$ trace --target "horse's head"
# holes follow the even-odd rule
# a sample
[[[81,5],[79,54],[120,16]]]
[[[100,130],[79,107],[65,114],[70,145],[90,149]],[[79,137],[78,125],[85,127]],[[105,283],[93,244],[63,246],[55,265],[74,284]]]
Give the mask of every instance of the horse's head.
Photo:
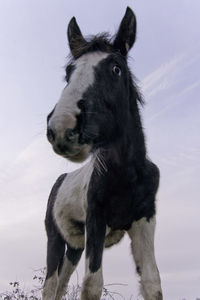
[[[127,63],[127,53],[134,44],[136,32],[136,19],[131,9],[127,8],[114,41],[109,40],[105,35],[99,35],[87,41],[82,35],[75,18],[72,18],[68,26],[68,37],[70,49],[73,58],[66,69],[66,78],[67,84],[62,93],[59,101],[47,119],[47,136],[49,141],[52,145],[55,152],[72,161],[84,161],[92,150],[115,140],[120,134],[126,123],[129,106],[129,87],[131,78]]]

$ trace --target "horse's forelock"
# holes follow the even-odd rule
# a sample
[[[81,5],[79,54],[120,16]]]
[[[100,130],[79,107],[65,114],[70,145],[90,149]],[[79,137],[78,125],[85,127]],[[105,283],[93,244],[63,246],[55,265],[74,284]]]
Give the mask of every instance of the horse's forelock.
[[[103,52],[107,52],[109,53],[114,52],[114,49],[111,42],[111,38],[109,34],[107,33],[104,33],[86,38],[84,42],[78,38],[75,39],[71,41],[74,50],[73,51],[73,59],[77,59],[83,55],[87,53],[98,51]]]

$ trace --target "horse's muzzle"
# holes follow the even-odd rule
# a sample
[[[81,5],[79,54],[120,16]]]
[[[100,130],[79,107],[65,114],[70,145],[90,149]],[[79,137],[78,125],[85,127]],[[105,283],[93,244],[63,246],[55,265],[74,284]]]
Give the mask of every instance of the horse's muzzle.
[[[48,126],[47,131],[47,138],[48,140],[51,144],[55,153],[64,157],[74,162],[80,162],[84,160],[88,157],[91,148],[89,145],[83,144],[79,142],[79,134],[75,130],[68,128],[62,136],[57,135],[55,130],[54,130]]]

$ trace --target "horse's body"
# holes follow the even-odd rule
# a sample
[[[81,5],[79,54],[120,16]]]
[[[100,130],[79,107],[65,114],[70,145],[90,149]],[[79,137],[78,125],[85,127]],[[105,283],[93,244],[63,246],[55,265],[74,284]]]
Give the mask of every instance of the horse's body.
[[[100,300],[103,283],[101,263],[104,247],[109,247],[120,241],[126,231],[130,235],[133,256],[135,260],[137,272],[141,277],[141,292],[145,300],[162,300],[162,294],[159,274],[156,264],[154,254],[155,204],[155,196],[159,182],[159,172],[157,167],[147,159],[144,139],[137,102],[140,101],[140,96],[134,84],[126,62],[127,51],[132,47],[135,39],[136,21],[133,12],[128,8],[120,26],[117,36],[112,44],[104,37],[96,37],[89,42],[85,41],[74,18],[70,23],[68,29],[68,38],[74,61],[68,66],[66,76],[69,83],[63,92],[60,100],[48,118],[48,128],[47,135],[56,153],[75,161],[84,161],[91,152],[92,159],[81,168],[71,173],[61,175],[56,182],[52,190],[49,198],[45,223],[48,237],[47,262],[47,275],[44,287],[43,300],[61,300],[71,275],[79,261],[82,252],[86,247],[86,274],[83,282],[81,300]],[[67,248],[65,255],[65,244]]]

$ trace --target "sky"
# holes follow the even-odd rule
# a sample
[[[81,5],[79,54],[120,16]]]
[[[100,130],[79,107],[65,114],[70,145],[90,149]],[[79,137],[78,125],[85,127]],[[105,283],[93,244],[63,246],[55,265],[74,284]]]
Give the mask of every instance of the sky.
[[[200,189],[199,181],[200,175],[200,140],[199,136],[200,120],[200,32],[200,20],[199,16],[200,4],[198,0],[129,1],[123,0],[80,1],[54,0],[0,0],[0,134],[1,138],[0,159],[0,293],[7,289],[9,281],[19,280],[29,286],[35,270],[45,266],[46,246],[46,236],[43,222],[49,192],[57,177],[62,173],[71,171],[79,167],[56,155],[45,137],[46,117],[58,100],[64,85],[64,70],[69,52],[66,36],[67,25],[72,16],[75,16],[84,35],[94,34],[105,31],[115,33],[128,5],[133,9],[137,17],[138,27],[136,44],[130,53],[129,66],[137,78],[146,103],[141,112],[149,157],[160,167],[161,181],[157,199],[156,257],[161,276],[164,300],[178,300],[183,298],[194,300],[200,296],[200,223],[199,219],[200,203],[199,199]],[[136,299],[138,292],[138,281],[127,236],[120,244],[104,252],[104,283],[124,283],[128,286],[118,286],[111,288],[124,294],[125,299]],[[80,283],[84,272],[83,259],[78,269]]]

